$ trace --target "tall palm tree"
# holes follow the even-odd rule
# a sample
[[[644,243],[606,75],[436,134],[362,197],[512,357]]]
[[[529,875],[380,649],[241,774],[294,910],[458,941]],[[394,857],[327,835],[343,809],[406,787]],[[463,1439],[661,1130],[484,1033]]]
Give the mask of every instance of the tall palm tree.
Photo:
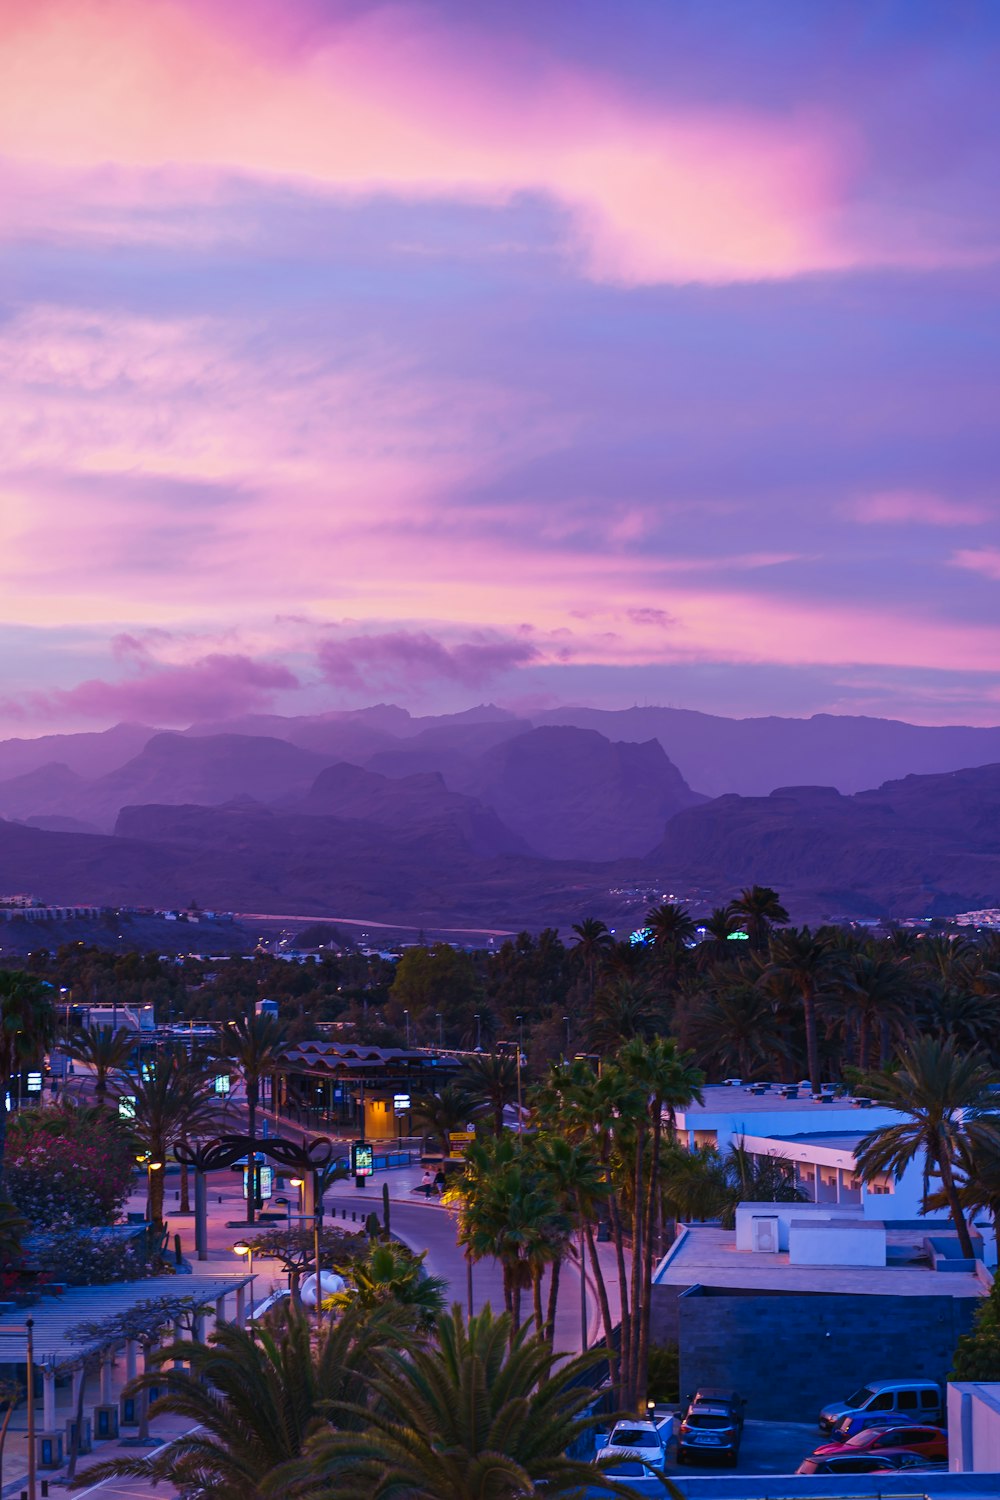
[[[39,1061],[54,1037],[56,1026],[56,1014],[52,999],[52,988],[35,976],[22,971],[4,970],[0,972],[0,1182],[2,1182],[8,1115],[2,1101],[14,1074]]]
[[[908,1012],[905,1002],[911,991],[911,983],[905,969],[899,962],[882,955],[862,950],[850,958],[846,969],[843,1002],[846,1014],[855,1021],[857,1036],[857,1067],[866,1073],[871,1065],[872,1042],[876,1036],[900,1033],[905,1029]]]
[[[504,1111],[507,1105],[515,1103],[518,1095],[517,1059],[509,1053],[494,1052],[476,1055],[466,1060],[465,1066],[455,1081],[471,1100],[474,1106],[492,1114],[494,1133],[498,1138],[504,1130]]]
[[[158,1052],[151,1068],[137,1072],[120,1073],[117,1080],[123,1091],[134,1098],[134,1117],[130,1122],[131,1132],[136,1142],[159,1167],[149,1171],[149,1220],[158,1225],[163,1223],[164,1167],[174,1142],[219,1125],[219,1104],[211,1083],[204,1074],[193,1070],[186,1048],[174,1045]]]
[[[681,956],[695,936],[697,929],[696,924],[686,908],[677,903],[667,902],[648,910],[644,924],[649,930],[654,950],[669,971],[675,974],[679,965]]]
[[[693,1049],[698,1064],[718,1077],[734,1074],[744,1080],[760,1077],[784,1062],[786,1046],[773,1003],[757,985],[745,978],[727,979],[716,974],[705,991],[695,997],[678,1028],[683,1042]]]
[[[558,1358],[547,1341],[525,1329],[513,1330],[509,1313],[496,1317],[489,1306],[466,1323],[459,1306],[437,1320],[436,1339],[409,1354],[389,1349],[377,1353],[369,1383],[374,1403],[337,1401],[331,1410],[338,1426],[318,1430],[309,1444],[307,1462],[291,1472],[305,1479],[308,1491],[332,1500],[355,1500],[362,1494],[377,1500],[512,1500],[543,1493],[547,1500],[577,1500],[596,1483],[609,1495],[626,1497],[632,1492],[606,1476],[609,1460],[590,1463],[566,1456],[602,1419],[583,1415],[594,1394],[579,1378],[601,1356],[598,1352],[555,1367]]]
[[[207,1342],[185,1339],[157,1351],[154,1368],[132,1384],[135,1391],[166,1387],[152,1410],[184,1419],[186,1430],[153,1455],[117,1458],[91,1467],[79,1482],[90,1484],[122,1476],[172,1484],[183,1494],[212,1496],[212,1500],[265,1500],[275,1493],[269,1483],[286,1465],[302,1457],[309,1432],[326,1416],[330,1401],[343,1401],[346,1407],[338,1419],[347,1427],[353,1422],[352,1405],[366,1400],[368,1371],[377,1351],[388,1342],[406,1342],[399,1324],[350,1309],[316,1333],[301,1310],[287,1305],[279,1322],[258,1324],[248,1331],[233,1323],[219,1323]],[[187,1363],[187,1370],[171,1364],[175,1360]]]
[[[126,1067],[136,1044],[135,1034],[123,1029],[113,1030],[107,1026],[82,1027],[72,1033],[62,1047],[70,1058],[89,1067],[94,1076],[96,1102],[102,1106],[106,1103],[108,1077]]]
[[[866,1181],[889,1171],[898,1177],[913,1158],[922,1154],[929,1170],[937,1169],[941,1180],[941,1191],[951,1213],[964,1257],[972,1259],[972,1244],[963,1211],[955,1170],[965,1142],[1000,1149],[1000,1119],[995,1091],[1000,1076],[981,1052],[961,1053],[951,1037],[943,1041],[920,1036],[899,1051],[899,1068],[893,1073],[872,1077],[867,1085],[872,1096],[896,1109],[902,1117],[899,1123],[881,1127],[865,1136],[855,1152],[860,1174]]]
[[[559,1210],[578,1235],[578,1260],[581,1288],[581,1347],[585,1348],[588,1340],[588,1327],[586,1315],[586,1268],[589,1255],[603,1318],[608,1301],[606,1287],[594,1241],[594,1226],[601,1207],[607,1199],[609,1189],[592,1141],[588,1140],[570,1141],[560,1134],[546,1133],[534,1138],[538,1163],[549,1185]],[[548,1305],[545,1321],[545,1337],[553,1342],[560,1277],[561,1260],[556,1259],[552,1266]],[[610,1308],[608,1314],[607,1325],[610,1326]]]
[[[761,982],[766,987],[771,980],[794,987],[801,1004],[805,1035],[807,1064],[813,1092],[819,1093],[821,1077],[817,1023],[817,1004],[821,997],[834,992],[843,970],[843,958],[832,950],[828,942],[807,927],[789,930],[773,936],[770,943],[769,960],[762,973]]]
[[[731,910],[741,919],[752,949],[761,953],[766,951],[774,927],[789,923],[789,916],[776,891],[769,887],[754,885],[742,890],[739,896],[731,902]]]
[[[594,918],[587,918],[578,923],[572,924],[572,930],[576,938],[574,949],[582,959],[588,983],[588,1001],[592,1003],[595,989],[597,968],[606,951],[613,946],[614,938],[604,922]]]
[[[259,1167],[256,1160],[257,1116],[262,1079],[275,1074],[281,1063],[284,1044],[284,1028],[276,1018],[263,1014],[251,1013],[230,1023],[224,1033],[224,1051],[242,1078],[246,1090],[248,1153],[247,1224],[254,1224],[256,1210],[260,1204]]]

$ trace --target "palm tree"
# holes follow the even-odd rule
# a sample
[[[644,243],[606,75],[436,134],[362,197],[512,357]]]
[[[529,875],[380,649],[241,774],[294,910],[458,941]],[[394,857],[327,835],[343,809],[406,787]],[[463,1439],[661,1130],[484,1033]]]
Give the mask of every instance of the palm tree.
[[[101,1106],[105,1105],[109,1075],[126,1068],[136,1044],[136,1037],[130,1032],[123,1029],[114,1030],[106,1026],[82,1027],[71,1034],[62,1048],[70,1058],[89,1067],[94,1074],[96,1102]]]
[[[130,1123],[132,1135],[149,1160],[160,1165],[149,1170],[149,1220],[157,1226],[163,1222],[164,1168],[174,1142],[217,1125],[220,1107],[211,1082],[202,1074],[193,1070],[186,1048],[176,1045],[159,1051],[151,1068],[117,1075],[119,1084],[134,1100],[134,1116]]]
[[[981,1052],[960,1053],[952,1039],[918,1038],[899,1051],[899,1070],[887,1075],[876,1075],[867,1085],[872,1096],[891,1106],[902,1115],[901,1122],[872,1131],[859,1144],[855,1154],[860,1174],[866,1182],[887,1171],[899,1177],[909,1162],[922,1152],[928,1168],[940,1174],[942,1194],[950,1210],[964,1258],[972,1259],[973,1251],[954,1172],[965,1142],[1000,1148],[1000,1116],[994,1091],[1000,1077]]]
[[[656,1028],[656,1018],[651,994],[646,982],[632,978],[619,978],[613,982],[604,984],[595,996],[590,1035],[591,1045],[599,1052],[613,1052],[622,1042],[636,1036],[645,1038],[654,1035]]]
[[[54,1037],[56,1026],[56,1013],[51,997],[51,986],[26,972],[10,970],[0,971],[0,1183],[2,1179],[7,1130],[7,1110],[1,1105],[13,1075],[25,1067],[39,1060]]]
[[[808,1195],[796,1186],[792,1169],[785,1159],[772,1156],[761,1158],[748,1151],[742,1137],[733,1140],[722,1161],[724,1190],[719,1215],[722,1227],[730,1230],[735,1227],[737,1206],[742,1202],[806,1202]]]
[[[429,1128],[430,1133],[437,1137],[441,1143],[442,1155],[450,1155],[450,1133],[466,1130],[477,1106],[473,1095],[458,1081],[452,1081],[443,1085],[437,1092],[421,1095],[413,1101],[413,1117]]]
[[[766,951],[774,927],[789,923],[789,916],[776,891],[769,887],[754,885],[741,891],[740,895],[731,902],[730,908],[742,921],[742,925],[747,934],[751,948],[760,954]]]
[[[377,1354],[369,1384],[375,1403],[336,1401],[331,1409],[340,1430],[329,1427],[317,1431],[308,1446],[308,1461],[291,1473],[306,1479],[308,1490],[332,1500],[355,1500],[362,1494],[377,1500],[514,1500],[543,1493],[547,1500],[576,1500],[598,1482],[606,1494],[627,1497],[632,1491],[606,1477],[609,1461],[586,1462],[566,1456],[603,1418],[583,1415],[594,1394],[579,1378],[601,1357],[598,1352],[555,1367],[558,1357],[546,1341],[525,1329],[514,1330],[509,1314],[495,1316],[489,1306],[466,1323],[458,1305],[437,1320],[435,1340],[409,1354],[387,1348]]]
[[[698,996],[678,1028],[684,1043],[693,1049],[698,1064],[717,1076],[735,1075],[745,1081],[760,1076],[784,1061],[785,1043],[773,1004],[757,985],[746,979],[725,981],[720,975],[707,991]]]
[[[603,1317],[608,1300],[606,1287],[593,1238],[594,1224],[601,1206],[606,1201],[609,1190],[592,1141],[570,1141],[560,1134],[543,1134],[534,1138],[537,1160],[550,1188],[559,1210],[578,1234],[578,1259],[581,1289],[581,1347],[585,1348],[588,1341],[588,1327],[586,1315],[586,1268],[589,1251]],[[548,1305],[545,1321],[545,1336],[552,1344],[560,1279],[561,1260],[556,1259],[552,1265]],[[606,1326],[610,1326],[610,1308]]]
[[[583,962],[588,982],[588,1001],[592,1003],[595,989],[596,973],[598,965],[604,954],[613,944],[614,940],[612,935],[604,922],[594,918],[588,918],[571,926],[576,938],[574,949],[580,956]]]
[[[862,951],[851,957],[847,968],[843,1004],[847,1015],[855,1021],[857,1033],[857,1067],[866,1073],[871,1065],[872,1040],[877,1035],[888,1035],[894,1030],[898,1033],[904,1029],[907,1016],[905,1002],[910,990],[910,980],[898,961],[876,953]]]
[[[817,1003],[821,997],[833,993],[843,970],[843,960],[833,952],[825,939],[803,927],[774,935],[771,939],[769,961],[763,971],[761,981],[765,987],[772,981],[794,988],[801,1003],[805,1034],[807,1062],[813,1093],[819,1094],[821,1079],[817,1025]]]
[[[659,957],[663,959],[668,970],[675,973],[679,965],[681,955],[696,936],[697,926],[686,908],[676,903],[666,902],[649,910],[645,919],[645,925],[649,930],[654,949]]]
[[[432,1327],[437,1316],[444,1310],[448,1283],[445,1278],[426,1274],[423,1268],[427,1251],[417,1255],[398,1243],[375,1243],[364,1260],[351,1262],[347,1272],[353,1284],[352,1288],[336,1294],[331,1300],[335,1306],[342,1308],[356,1306],[368,1312],[387,1306],[397,1309],[406,1321],[426,1332]]]
[[[268,1076],[273,1076],[281,1064],[284,1044],[284,1029],[275,1017],[253,1013],[229,1023],[224,1034],[224,1050],[243,1080],[246,1091],[248,1152],[247,1224],[254,1224],[256,1208],[260,1206],[259,1169],[256,1159],[257,1118],[261,1081]]]
[[[406,1343],[402,1330],[393,1320],[347,1309],[335,1323],[315,1332],[301,1310],[286,1304],[281,1321],[258,1323],[254,1332],[232,1323],[219,1323],[207,1341],[182,1340],[156,1352],[155,1368],[139,1377],[130,1388],[137,1391],[166,1387],[152,1410],[184,1418],[186,1430],[154,1455],[117,1458],[90,1468],[80,1482],[90,1484],[118,1476],[172,1484],[180,1493],[210,1495],[213,1500],[265,1500],[274,1493],[269,1483],[284,1466],[302,1457],[309,1432],[325,1417],[330,1401],[345,1402],[341,1423],[351,1425],[353,1405],[365,1401],[368,1371],[377,1351],[389,1341]],[[171,1364],[174,1359],[187,1363],[187,1370]]]
[[[457,1086],[461,1087],[476,1108],[492,1112],[494,1133],[499,1138],[504,1128],[504,1111],[507,1105],[516,1102],[518,1096],[517,1059],[509,1053],[494,1052],[477,1055],[467,1060],[463,1069],[455,1081]]]

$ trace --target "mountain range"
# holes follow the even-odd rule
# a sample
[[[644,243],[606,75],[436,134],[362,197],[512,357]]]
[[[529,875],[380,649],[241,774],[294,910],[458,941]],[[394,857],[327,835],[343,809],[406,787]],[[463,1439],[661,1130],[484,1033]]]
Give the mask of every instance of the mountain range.
[[[941,914],[1000,903],[1000,729],[934,728],[866,718],[730,719],[666,708],[553,710],[523,718],[488,704],[461,714],[416,718],[394,705],[296,718],[260,715],[168,732],[122,724],[107,732],[0,741],[0,889],[33,891],[51,901],[176,906],[196,897],[206,907],[413,922],[567,923],[589,913],[623,921],[659,892],[713,905],[754,881],[778,888],[797,917]]]

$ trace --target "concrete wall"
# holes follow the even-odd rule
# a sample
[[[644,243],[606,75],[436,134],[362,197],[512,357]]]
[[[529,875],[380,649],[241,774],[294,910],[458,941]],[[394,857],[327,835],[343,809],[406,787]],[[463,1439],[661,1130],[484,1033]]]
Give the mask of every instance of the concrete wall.
[[[789,1228],[789,1264],[827,1266],[884,1266],[886,1262],[886,1233],[884,1225],[862,1220],[829,1222],[823,1225],[798,1218],[791,1221]]]
[[[845,1398],[868,1380],[924,1377],[944,1383],[958,1337],[969,1330],[979,1299],[942,1296],[911,1297],[822,1294],[761,1294],[695,1286],[685,1291],[676,1303],[682,1396],[700,1385],[735,1387],[747,1398],[749,1418],[813,1422],[823,1404]]]
[[[949,1469],[954,1472],[1000,1473],[1000,1384],[962,1382],[948,1385]]]
[[[756,1203],[747,1201],[739,1204],[736,1210],[736,1250],[753,1251],[753,1229],[752,1220],[757,1217],[772,1217],[778,1219],[779,1250],[787,1252],[789,1248],[788,1226],[792,1220],[815,1219],[826,1223],[839,1219],[857,1219],[859,1212],[857,1207],[849,1208],[831,1204],[814,1205],[807,1203]]]

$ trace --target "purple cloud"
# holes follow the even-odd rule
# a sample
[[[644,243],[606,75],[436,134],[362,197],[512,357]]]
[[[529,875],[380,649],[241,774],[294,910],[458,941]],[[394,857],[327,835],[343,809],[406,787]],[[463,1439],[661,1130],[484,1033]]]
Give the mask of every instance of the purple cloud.
[[[338,688],[354,690],[389,689],[402,692],[432,682],[451,682],[476,689],[510,670],[529,664],[539,658],[537,648],[529,642],[505,639],[465,642],[450,647],[426,632],[399,630],[378,634],[353,636],[345,639],[326,639],[317,650],[318,662],[325,681]]]

